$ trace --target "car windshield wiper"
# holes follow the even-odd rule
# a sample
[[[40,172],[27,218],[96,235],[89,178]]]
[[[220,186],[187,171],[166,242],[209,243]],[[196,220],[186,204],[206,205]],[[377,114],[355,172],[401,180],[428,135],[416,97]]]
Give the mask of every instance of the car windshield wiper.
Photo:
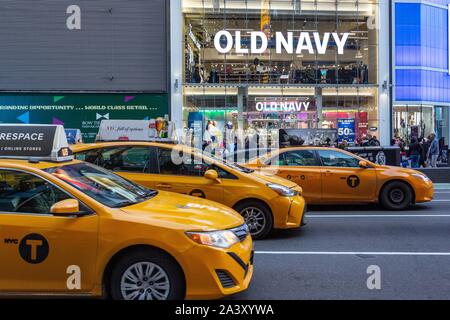
[[[112,206],[112,208],[119,208],[133,205],[138,203],[137,201],[125,200],[120,202],[119,202]]]
[[[157,195],[158,193],[158,191],[156,190],[151,190],[149,191],[148,191],[141,196],[141,198],[143,198],[148,199],[153,197]]]

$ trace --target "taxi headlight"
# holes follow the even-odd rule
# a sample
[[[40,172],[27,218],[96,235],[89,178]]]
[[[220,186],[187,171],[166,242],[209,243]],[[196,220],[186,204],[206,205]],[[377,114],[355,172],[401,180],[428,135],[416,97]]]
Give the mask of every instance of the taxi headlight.
[[[282,196],[291,197],[295,196],[298,194],[297,191],[293,190],[289,188],[278,184],[274,184],[270,183],[271,184],[267,184],[268,187]]]
[[[195,242],[204,245],[221,248],[225,248],[226,249],[239,242],[239,238],[231,231],[227,230],[222,231],[202,232],[186,232],[187,236]]]
[[[421,174],[412,174],[413,177],[420,179],[425,182],[430,182],[431,180],[428,176]]]

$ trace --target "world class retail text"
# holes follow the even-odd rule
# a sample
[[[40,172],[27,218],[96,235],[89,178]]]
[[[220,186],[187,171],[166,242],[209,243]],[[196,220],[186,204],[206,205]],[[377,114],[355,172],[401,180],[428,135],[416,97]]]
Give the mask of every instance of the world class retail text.
[[[0,133],[0,141],[43,141],[44,139],[44,133]]]

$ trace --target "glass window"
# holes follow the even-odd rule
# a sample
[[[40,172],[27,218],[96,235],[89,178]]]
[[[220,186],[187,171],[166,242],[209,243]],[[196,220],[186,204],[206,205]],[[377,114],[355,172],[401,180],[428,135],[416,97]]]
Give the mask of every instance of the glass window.
[[[339,167],[358,168],[360,160],[350,155],[348,155],[342,152],[329,150],[320,150],[318,152],[323,165],[327,167]]]
[[[316,159],[315,154],[315,152],[310,150],[298,150],[296,151],[292,151],[286,152],[281,154],[280,159],[280,165],[291,166],[319,166],[319,164]]]
[[[86,163],[80,163],[47,169],[46,171],[84,193],[104,205],[117,208],[136,204],[147,200],[156,195],[157,191],[151,190],[140,186],[102,168]]]
[[[158,148],[158,156],[159,170],[160,174],[169,175],[177,175],[186,176],[203,177],[206,171],[212,169],[217,171],[220,178],[227,179],[236,179],[236,177],[227,171],[198,157],[194,157],[194,155],[187,156],[180,153],[180,164],[174,163],[172,156],[172,149]]]
[[[49,214],[52,206],[56,203],[70,198],[70,196],[47,181],[33,175],[27,173],[15,171],[0,170],[0,212],[19,213],[42,214]]]
[[[80,160],[95,164],[112,171],[138,172],[147,173],[149,169],[150,148],[146,147],[116,147],[112,148],[98,149],[90,150],[85,152],[77,153],[76,158]]]

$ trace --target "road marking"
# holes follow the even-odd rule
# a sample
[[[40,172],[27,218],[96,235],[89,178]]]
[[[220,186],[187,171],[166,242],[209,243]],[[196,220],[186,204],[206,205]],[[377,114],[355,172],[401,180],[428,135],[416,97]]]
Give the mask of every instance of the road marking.
[[[438,194],[450,194],[450,191],[436,191],[433,193]]]
[[[373,217],[378,218],[393,218],[414,217],[427,217],[425,218],[432,217],[450,217],[450,214],[440,214],[442,215],[437,214],[419,215],[420,214],[414,215],[410,214],[400,215],[387,215],[389,214],[379,215],[375,214],[371,215],[368,214],[364,215],[359,214],[351,215],[308,215],[307,213],[306,218],[353,218],[355,217],[360,218],[364,218],[368,217],[373,218]]]
[[[337,251],[336,252],[330,251],[255,251],[256,254],[267,255],[366,255],[389,256],[450,256],[450,252],[349,252],[341,251],[343,252]]]
[[[445,199],[447,200],[434,200],[431,202],[450,202],[450,199]]]

